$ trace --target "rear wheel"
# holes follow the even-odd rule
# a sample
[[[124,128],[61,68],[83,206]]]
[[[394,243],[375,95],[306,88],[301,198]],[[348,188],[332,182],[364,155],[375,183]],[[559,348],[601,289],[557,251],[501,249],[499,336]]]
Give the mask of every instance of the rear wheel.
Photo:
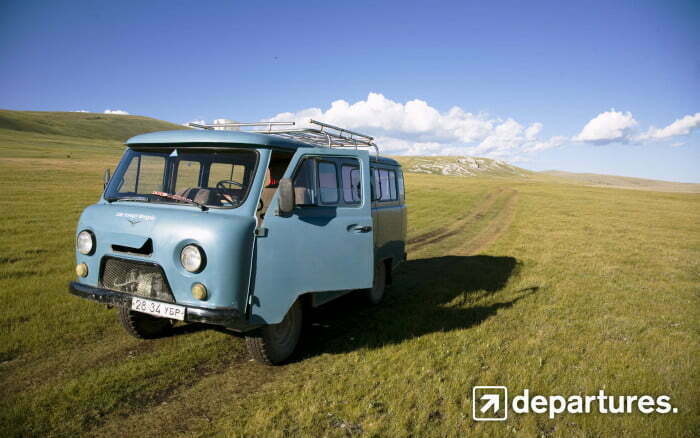
[[[161,318],[138,312],[132,310],[127,307],[119,307],[118,314],[118,319],[126,331],[131,335],[140,339],[151,339],[161,337],[168,334],[171,330],[173,326],[173,321],[165,318]]]
[[[274,365],[282,363],[291,356],[297,345],[301,336],[303,317],[303,312],[301,303],[297,300],[291,307],[283,320],[278,324],[274,324],[262,327],[246,334],[246,345],[251,356],[257,361],[269,365]]]
[[[365,291],[366,297],[370,304],[375,305],[379,304],[382,300],[384,296],[386,285],[386,265],[383,261],[375,264],[374,271],[374,275],[373,286]]]

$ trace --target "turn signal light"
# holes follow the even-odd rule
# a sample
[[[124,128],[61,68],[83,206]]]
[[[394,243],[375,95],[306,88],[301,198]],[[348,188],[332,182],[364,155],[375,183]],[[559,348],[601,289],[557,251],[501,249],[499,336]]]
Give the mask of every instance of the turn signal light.
[[[88,274],[88,268],[86,264],[85,263],[81,263],[77,265],[75,270],[77,275],[80,277],[86,277]]]
[[[202,284],[201,283],[197,283],[192,286],[192,287],[191,291],[194,298],[198,300],[206,300],[207,298],[207,291],[206,287]]]

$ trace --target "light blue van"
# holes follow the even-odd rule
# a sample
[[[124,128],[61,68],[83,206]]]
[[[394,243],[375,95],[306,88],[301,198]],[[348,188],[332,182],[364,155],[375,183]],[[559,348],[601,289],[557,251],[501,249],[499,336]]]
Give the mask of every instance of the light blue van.
[[[262,363],[275,364],[285,361],[293,352],[300,338],[304,311],[352,291],[365,294],[370,303],[379,304],[394,269],[405,259],[406,212],[402,169],[397,162],[366,150],[375,146],[371,137],[312,120],[312,129],[278,129],[283,123],[248,124],[196,125],[199,129],[141,134],[126,141],[127,149],[112,177],[106,172],[105,190],[100,200],[83,211],[76,231],[77,279],[68,286],[72,294],[118,307],[120,321],[129,333],[140,338],[154,338],[166,334],[177,320],[218,325],[244,334],[251,355]]]

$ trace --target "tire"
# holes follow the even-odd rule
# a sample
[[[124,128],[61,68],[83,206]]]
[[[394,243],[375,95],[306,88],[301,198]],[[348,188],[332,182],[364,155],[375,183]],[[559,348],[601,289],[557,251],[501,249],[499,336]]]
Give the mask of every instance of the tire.
[[[173,321],[165,318],[161,318],[138,312],[132,310],[127,307],[119,307],[118,312],[118,319],[128,334],[136,338],[141,339],[152,339],[162,337],[170,333],[173,327]]]
[[[245,338],[248,351],[252,358],[261,363],[268,365],[277,365],[282,363],[290,357],[294,351],[298,343],[301,336],[303,321],[303,313],[302,304],[297,300],[289,310],[282,321],[278,324],[274,324],[262,327],[246,334]]]
[[[366,300],[372,305],[378,305],[384,297],[386,285],[386,264],[383,262],[376,263],[374,267],[374,272],[373,287],[369,289],[365,290]]]

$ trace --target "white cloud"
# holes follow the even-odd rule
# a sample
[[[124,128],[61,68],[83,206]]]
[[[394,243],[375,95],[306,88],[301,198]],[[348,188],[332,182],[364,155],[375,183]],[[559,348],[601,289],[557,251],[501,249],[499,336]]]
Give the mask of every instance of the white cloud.
[[[522,153],[546,149],[545,144],[549,147],[560,146],[563,142],[543,140],[538,137],[543,128],[542,123],[536,122],[526,126],[511,118],[502,120],[485,114],[468,112],[456,106],[443,113],[418,98],[401,104],[378,93],[369,93],[366,99],[351,104],[344,100],[336,100],[325,110],[318,108],[309,108],[294,112],[279,113],[267,121],[295,121],[298,127],[307,127],[309,119],[316,119],[335,125],[366,132],[377,137],[376,141],[383,153],[399,155],[478,155],[495,158],[508,159]]]
[[[378,137],[374,140],[381,148],[382,153],[390,155],[414,155],[433,156],[445,154],[444,149],[442,144],[437,142],[416,142],[397,138],[387,137]]]
[[[126,115],[130,114],[129,113],[125,111],[121,110],[105,109],[104,114]]]
[[[69,111],[71,112],[86,113],[90,112],[87,110],[71,110],[73,111]]]
[[[366,99],[351,103],[344,100],[333,101],[327,109],[312,107],[293,112],[280,113],[263,121],[294,121],[297,128],[308,127],[310,118],[373,135],[382,153],[398,155],[475,155],[500,159],[512,162],[528,160],[527,156],[575,142],[598,144],[621,142],[633,143],[649,140],[660,140],[690,133],[700,125],[700,113],[683,117],[662,129],[651,128],[640,136],[636,130],[638,124],[631,112],[605,111],[588,122],[576,136],[563,136],[541,137],[544,127],[541,122],[523,123],[512,118],[501,118],[478,112],[469,112],[457,106],[442,112],[420,99],[414,99],[403,103],[394,101],[379,93],[369,93]],[[196,123],[205,124],[202,119]]]
[[[652,127],[646,132],[636,138],[640,140],[662,140],[681,135],[687,135],[700,126],[700,112],[692,115],[687,115],[680,119],[678,119],[666,127],[660,129]]]
[[[610,111],[601,113],[586,124],[580,133],[571,139],[575,141],[597,144],[606,144],[614,142],[636,143],[667,140],[677,136],[688,135],[700,126],[700,113],[685,116],[662,128],[650,127],[647,131],[640,134],[634,132],[638,124],[630,112],[618,112],[613,109]]]
[[[576,141],[587,142],[599,144],[605,144],[617,141],[624,141],[628,140],[632,129],[638,124],[630,112],[624,113],[613,110],[601,113],[586,124],[579,134],[572,138]]]
[[[529,153],[542,151],[545,150],[562,146],[570,139],[564,136],[554,136],[549,139],[542,141],[536,141],[531,144],[527,145],[524,149],[524,151]]]
[[[538,122],[534,123],[529,127],[525,130],[525,137],[529,140],[534,140],[541,131],[543,127],[542,123]]]
[[[443,114],[424,101],[416,99],[409,101],[404,104],[393,101],[378,93],[369,93],[367,99],[351,104],[344,100],[335,100],[325,112],[319,108],[308,108],[294,113],[288,112],[275,115],[269,121],[294,121],[301,126],[307,126],[309,118],[324,120],[324,122],[353,129],[367,128],[390,133],[408,135],[412,137],[471,142],[483,139],[493,127],[493,121],[485,116],[464,112],[460,107],[454,107]]]

